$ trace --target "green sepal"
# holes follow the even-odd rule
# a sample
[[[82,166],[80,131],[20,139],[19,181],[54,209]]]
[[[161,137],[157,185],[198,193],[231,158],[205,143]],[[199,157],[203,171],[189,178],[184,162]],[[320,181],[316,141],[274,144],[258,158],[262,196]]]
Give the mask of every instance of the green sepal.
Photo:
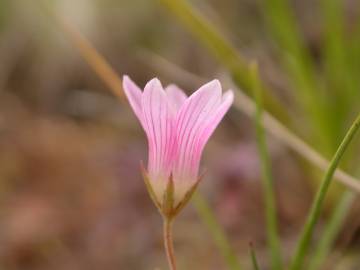
[[[158,199],[152,187],[146,170],[141,161],[141,170],[144,181],[150,197],[164,218],[168,220],[172,220],[185,206],[189,202],[202,179],[204,174],[200,176],[196,182],[185,195],[183,199],[175,206],[175,200],[174,196],[175,192],[175,188],[172,173],[170,176],[165,191],[163,195],[162,201],[158,201]]]
[[[162,205],[162,212],[165,217],[169,219],[172,219],[174,216],[174,183],[172,174],[171,174],[168,181],[166,189],[164,193]]]
[[[160,202],[158,201],[154,191],[153,190],[152,186],[151,186],[147,171],[146,170],[144,167],[142,162],[140,163],[141,171],[142,175],[147,189],[151,199],[156,206],[160,212],[162,212],[162,208]]]
[[[192,197],[199,184],[203,178],[204,174],[200,176],[197,181],[190,189],[185,195],[181,202],[177,205],[173,212],[174,217],[175,216],[185,207]]]

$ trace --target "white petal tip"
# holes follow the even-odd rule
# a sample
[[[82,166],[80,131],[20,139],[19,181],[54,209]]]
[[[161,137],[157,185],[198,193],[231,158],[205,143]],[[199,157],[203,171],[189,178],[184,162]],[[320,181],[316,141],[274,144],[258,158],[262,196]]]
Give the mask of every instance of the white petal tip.
[[[215,79],[211,81],[207,83],[207,84],[217,88],[221,89],[221,84],[219,80],[217,79]]]
[[[156,91],[165,95],[165,93],[160,80],[156,77],[147,82],[144,89],[144,93],[147,92],[151,92]]]
[[[234,94],[233,90],[230,89],[226,91],[223,96],[223,100],[230,100],[232,102],[234,99]]]
[[[131,87],[132,89],[135,85],[137,87],[136,85],[131,79],[128,75],[123,75],[123,82],[122,80],[123,87],[125,91],[131,91]]]

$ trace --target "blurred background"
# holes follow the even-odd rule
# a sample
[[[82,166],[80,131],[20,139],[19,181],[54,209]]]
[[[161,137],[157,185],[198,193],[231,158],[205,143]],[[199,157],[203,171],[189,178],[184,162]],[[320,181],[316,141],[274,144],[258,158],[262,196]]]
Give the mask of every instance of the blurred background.
[[[126,101],[117,99],[84,60],[71,39],[56,21],[55,16],[66,19],[72,27],[81,32],[109,62],[119,75],[128,74],[141,86],[156,75],[165,85],[172,82],[184,88],[190,94],[208,79],[219,78],[225,83],[229,82],[229,72],[175,16],[156,0],[53,0],[48,3],[54,13],[48,12],[41,1],[0,0],[0,265],[1,269],[54,269],[167,269],[163,248],[161,218],[148,196],[139,171],[139,162],[146,159],[147,149],[145,136]],[[279,101],[287,115],[285,124],[329,159],[352,120],[360,110],[360,3],[356,0],[223,0],[194,0],[190,2],[216,26],[246,60],[258,60],[264,83],[271,89],[269,94]],[[258,159],[253,121],[233,108],[213,136],[205,151],[202,168],[208,170],[200,188],[245,269],[250,269],[249,242],[254,243],[260,263],[267,269],[269,257],[267,252],[263,202]],[[268,141],[275,182],[282,250],[288,260],[301,229],[321,173],[270,135]],[[335,184],[314,239],[320,239],[335,210],[343,214],[339,220],[332,247],[321,269],[359,269],[360,230],[359,203],[355,195]],[[191,203],[176,221],[174,234],[176,251],[180,269],[228,269],[210,232]],[[359,140],[355,141],[341,166],[355,175],[359,164]]]

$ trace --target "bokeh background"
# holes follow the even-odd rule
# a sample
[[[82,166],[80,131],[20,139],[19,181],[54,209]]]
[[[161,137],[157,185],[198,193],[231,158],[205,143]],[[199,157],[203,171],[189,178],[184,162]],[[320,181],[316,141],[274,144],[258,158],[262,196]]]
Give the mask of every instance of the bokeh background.
[[[117,99],[83,59],[72,41],[55,19],[55,15],[66,20],[89,40],[119,74],[128,74],[142,87],[150,78],[157,77],[165,84],[174,82],[191,93],[207,80],[219,77],[225,84],[229,82],[229,72],[175,16],[156,0],[52,0],[45,5],[42,1],[0,0],[0,268],[9,270],[59,269],[167,269],[162,243],[162,226],[160,216],[148,197],[139,170],[140,160],[146,160],[147,149],[145,136],[126,101]],[[265,83],[271,90],[270,94],[281,102],[289,116],[287,125],[329,159],[360,106],[360,3],[355,0],[293,0],[289,1],[273,0],[198,0],[190,2],[208,18],[247,60],[257,59]],[[221,124],[206,148],[202,166],[207,172],[199,190],[209,203],[244,268],[250,269],[249,242],[253,243],[262,266],[267,269],[268,261],[260,171],[253,120],[233,108]],[[275,183],[282,248],[287,260],[294,247],[321,173],[277,140],[269,136],[268,141]],[[176,221],[174,239],[180,269],[228,269],[209,230],[191,203]],[[354,194],[347,194],[348,205],[344,211],[344,220],[323,269],[359,269],[360,229],[359,204]],[[334,186],[315,236],[318,240],[328,220],[347,192],[339,185]],[[359,162],[359,140],[347,154],[343,167],[355,175]],[[296,32],[289,22],[296,22]],[[281,8],[285,1],[290,9]]]

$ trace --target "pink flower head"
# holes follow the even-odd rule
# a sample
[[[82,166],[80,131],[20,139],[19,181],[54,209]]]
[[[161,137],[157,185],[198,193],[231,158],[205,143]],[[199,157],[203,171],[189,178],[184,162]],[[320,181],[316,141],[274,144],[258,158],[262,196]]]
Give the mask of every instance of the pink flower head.
[[[141,124],[147,136],[149,149],[147,178],[156,204],[161,208],[170,180],[172,185],[173,208],[176,208],[186,198],[188,193],[195,187],[199,180],[198,174],[201,155],[207,141],[233,102],[233,92],[230,90],[223,94],[219,80],[214,80],[204,85],[189,97],[175,85],[169,85],[164,89],[157,77],[148,82],[143,91],[127,76],[123,77],[123,87],[130,104]]]

